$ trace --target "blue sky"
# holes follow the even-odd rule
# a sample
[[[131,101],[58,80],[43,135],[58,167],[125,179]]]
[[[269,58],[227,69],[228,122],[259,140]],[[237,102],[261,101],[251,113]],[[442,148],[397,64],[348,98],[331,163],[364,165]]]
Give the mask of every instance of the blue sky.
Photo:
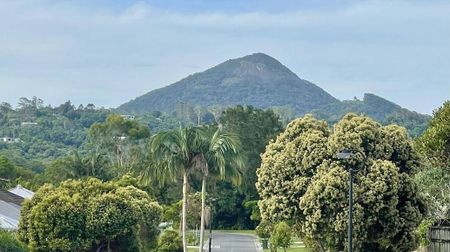
[[[301,77],[318,85],[339,99],[350,99],[371,92],[393,101],[404,107],[424,113],[430,113],[450,97],[450,1],[329,1],[309,0],[300,1],[250,0],[243,1],[179,0],[141,1],[79,0],[75,1],[47,0],[0,0],[0,100],[16,104],[19,97],[36,95],[54,106],[70,99],[75,104],[92,102],[99,106],[114,107],[149,91],[172,83],[192,73],[202,71],[226,60],[257,52],[263,52],[276,58]]]

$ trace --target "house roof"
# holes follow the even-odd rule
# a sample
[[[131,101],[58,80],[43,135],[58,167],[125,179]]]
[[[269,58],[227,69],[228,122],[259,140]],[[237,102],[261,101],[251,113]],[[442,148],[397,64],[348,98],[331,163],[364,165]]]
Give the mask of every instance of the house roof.
[[[5,216],[4,217],[1,213],[0,216],[0,229],[13,230],[17,230],[18,228],[19,222],[18,220],[14,220]]]
[[[33,197],[34,193],[34,192],[25,188],[20,185],[18,185],[14,188],[9,190],[9,192],[10,192],[21,197],[25,199],[31,199]]]
[[[19,221],[20,215],[21,207],[12,203],[8,203],[0,200],[0,214],[9,218]]]
[[[8,203],[12,203],[17,205],[21,205],[24,200],[24,198],[20,196],[3,189],[0,189],[0,200]]]

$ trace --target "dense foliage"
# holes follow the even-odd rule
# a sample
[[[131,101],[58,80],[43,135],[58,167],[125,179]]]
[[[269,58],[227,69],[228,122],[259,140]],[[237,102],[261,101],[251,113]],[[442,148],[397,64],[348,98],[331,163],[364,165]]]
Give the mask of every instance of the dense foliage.
[[[181,238],[177,232],[173,230],[165,230],[161,235],[159,238],[157,250],[155,251],[160,252],[179,252],[183,251],[182,242]]]
[[[313,114],[320,119],[326,120],[329,124],[334,124],[340,120],[345,114],[350,113],[362,114],[373,118],[384,125],[395,124],[402,126],[408,129],[409,134],[414,137],[419,136],[426,128],[430,119],[429,116],[410,111],[401,107],[398,105],[372,94],[365,94],[363,100],[356,99],[333,103],[322,108],[311,111]]]
[[[243,172],[243,183],[239,186],[234,186],[227,182],[218,181],[210,196],[217,199],[214,203],[214,227],[221,229],[254,229],[259,219],[259,210],[257,206],[258,195],[255,187],[256,179],[256,168],[260,166],[261,160],[260,154],[264,152],[265,147],[282,129],[282,125],[277,115],[270,110],[263,110],[247,106],[237,106],[233,108],[229,108],[222,112],[219,122],[225,130],[234,134],[240,138],[242,147],[240,153],[242,157],[246,160]]]
[[[16,152],[21,156],[29,160],[46,160],[58,158],[65,155],[73,149],[87,148],[85,145],[88,139],[88,130],[93,124],[105,122],[106,118],[116,112],[110,109],[97,108],[92,104],[75,106],[69,101],[56,107],[44,106],[44,102],[36,96],[31,99],[21,98],[17,108],[13,108],[9,103],[0,103],[0,152],[11,151]],[[135,120],[139,122],[154,132],[176,128],[189,123],[175,117],[159,112],[151,112],[138,116]],[[11,138],[11,142],[4,142],[3,137]]]
[[[57,107],[44,106],[43,101],[33,96],[33,99],[21,98],[17,109],[13,109],[11,105],[3,102],[0,106],[0,137],[9,137],[13,138],[13,143],[0,143],[0,149],[9,149],[18,150],[20,154],[28,159],[39,158],[41,159],[58,157],[63,155],[70,149],[79,147],[86,141],[87,133],[87,129],[95,122],[100,121],[104,121],[107,115],[112,112],[105,109],[96,109],[94,105],[90,104],[85,107],[81,105],[77,108],[73,105],[69,101]]]
[[[17,239],[15,233],[6,231],[0,230],[0,251],[3,252],[24,252],[28,251],[28,250],[24,244]]]
[[[418,174],[416,178],[423,192],[428,199],[431,207],[430,216],[431,220],[437,224],[446,223],[448,226],[450,222],[450,148],[450,102],[446,102],[442,107],[435,111],[429,127],[420,138],[417,139],[416,146],[424,158],[425,164],[425,168]]]
[[[19,238],[28,245],[31,250],[38,251],[140,251],[142,247],[142,238],[155,241],[157,233],[156,228],[161,218],[162,208],[144,192],[131,185],[126,185],[126,181],[109,182],[105,183],[92,178],[85,181],[75,180],[69,180],[56,187],[49,184],[45,185],[38,190],[32,200],[25,202],[22,209],[19,233]],[[145,232],[145,237],[140,235]]]
[[[257,187],[261,197],[260,206],[263,219],[275,222],[286,220],[294,221],[298,226],[300,233],[305,239],[313,241],[314,248],[321,251],[341,251],[346,249],[348,209],[348,168],[359,169],[354,182],[354,250],[367,251],[411,251],[416,247],[415,231],[425,212],[424,203],[418,192],[417,186],[413,178],[419,167],[419,160],[405,129],[394,125],[384,127],[367,117],[348,114],[330,130],[326,122],[318,120],[308,115],[291,122],[283,133],[279,135],[275,141],[269,144],[263,156],[261,168],[257,170],[258,176]],[[335,155],[343,149],[352,149],[355,154],[346,161],[338,160]]]
[[[271,246],[271,251],[276,252],[279,247],[284,248],[282,249],[286,252],[286,249],[292,245],[292,231],[289,225],[285,222],[281,222],[277,224],[276,224],[272,233],[269,241]]]

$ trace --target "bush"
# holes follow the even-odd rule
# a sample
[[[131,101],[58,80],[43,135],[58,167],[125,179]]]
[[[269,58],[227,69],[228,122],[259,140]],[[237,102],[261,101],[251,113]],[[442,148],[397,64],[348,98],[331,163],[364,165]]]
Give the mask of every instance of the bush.
[[[273,226],[271,225],[273,224],[266,220],[262,220],[258,226],[256,228],[256,233],[259,237],[263,239],[267,239],[270,238]]]
[[[199,240],[195,234],[193,233],[187,233],[186,235],[187,243],[188,245],[192,245],[195,246],[199,244]]]
[[[177,232],[173,230],[165,230],[160,237],[158,244],[158,247],[157,252],[179,252],[183,251],[182,241],[181,238]]]
[[[145,237],[156,239],[156,231],[163,209],[144,192],[132,186],[123,186],[122,181],[114,182],[105,182],[91,178],[85,181],[75,180],[67,180],[57,187],[48,184],[43,186],[37,191],[32,199],[24,202],[21,212],[21,220],[19,225],[18,238],[27,244],[32,251],[86,251],[106,249],[116,251],[142,251],[142,242],[140,233],[145,231],[149,235]],[[146,244],[152,241],[147,239]]]
[[[0,251],[3,252],[23,252],[28,251],[24,245],[24,244],[17,240],[14,233],[9,232],[0,230]]]
[[[278,247],[282,247],[286,252],[286,248],[288,248],[292,243],[292,231],[288,224],[285,222],[281,222],[276,225],[272,234],[270,238],[271,249],[276,252]]]

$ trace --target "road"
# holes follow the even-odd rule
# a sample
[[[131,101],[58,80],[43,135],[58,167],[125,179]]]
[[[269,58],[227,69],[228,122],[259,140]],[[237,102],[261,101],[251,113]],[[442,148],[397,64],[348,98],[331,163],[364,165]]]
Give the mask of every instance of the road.
[[[260,249],[256,239],[254,236],[246,234],[237,234],[225,233],[213,231],[212,248],[211,252],[259,252],[263,251]]]

